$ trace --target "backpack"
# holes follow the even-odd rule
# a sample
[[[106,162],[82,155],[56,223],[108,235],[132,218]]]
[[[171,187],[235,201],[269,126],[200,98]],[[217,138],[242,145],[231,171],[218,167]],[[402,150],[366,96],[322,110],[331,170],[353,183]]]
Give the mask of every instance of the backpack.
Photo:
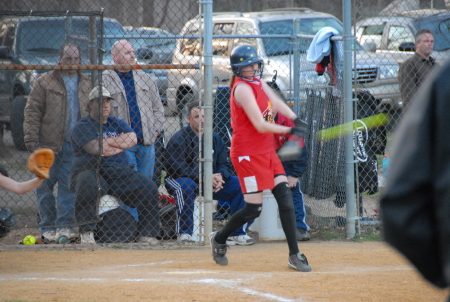
[[[160,195],[159,198],[160,220],[160,236],[157,238],[166,240],[175,239],[177,238],[177,232],[176,227],[178,218],[176,206],[176,202],[173,196],[167,195]]]
[[[116,208],[105,212],[100,215],[101,220],[97,224],[96,241],[100,243],[126,243],[133,242],[137,234],[137,223],[134,217],[128,212],[120,208]]]

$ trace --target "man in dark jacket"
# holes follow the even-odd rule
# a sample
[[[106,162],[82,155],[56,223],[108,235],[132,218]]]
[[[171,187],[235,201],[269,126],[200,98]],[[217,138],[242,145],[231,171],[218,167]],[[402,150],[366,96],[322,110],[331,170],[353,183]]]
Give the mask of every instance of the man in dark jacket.
[[[283,166],[285,170],[289,185],[291,189],[294,205],[296,220],[296,224],[297,228],[296,232],[298,241],[305,241],[310,240],[310,236],[309,232],[310,228],[306,223],[306,212],[304,203],[303,194],[300,188],[300,179],[306,169],[308,156],[307,154],[307,150],[304,146],[304,142],[303,138],[299,138],[290,134],[275,134],[275,149],[277,150],[283,146],[288,140],[296,140],[302,149],[301,155],[297,160],[283,161]],[[289,127],[295,126],[294,122],[290,119],[280,114],[277,114],[274,119],[277,124]]]
[[[165,153],[165,163],[168,176],[165,181],[165,186],[169,193],[175,196],[179,216],[178,227],[178,240],[182,242],[192,242],[194,202],[198,194],[198,186],[200,177],[199,164],[199,138],[202,134],[203,114],[203,109],[198,108],[198,102],[191,102],[188,107],[188,114],[187,118],[189,125],[175,133],[170,140],[167,145]],[[232,215],[246,204],[240,187],[238,178],[231,175],[231,169],[226,144],[217,133],[213,133],[213,199],[230,202],[230,214]],[[252,244],[256,241],[247,235],[246,230],[247,225],[243,225],[230,236],[226,244],[233,245],[248,245]]]
[[[110,116],[112,95],[103,87],[97,86],[90,92],[87,107],[89,115],[80,120],[75,126],[72,133],[72,141],[74,149],[74,167],[71,172],[71,188],[76,197],[75,211],[77,220],[80,225],[80,235],[81,243],[96,244],[94,233],[97,228],[96,222],[98,217],[97,201],[99,196],[110,195],[115,196],[127,206],[136,209],[138,214],[137,236],[135,240],[141,243],[147,243],[153,245],[160,244],[156,238],[160,233],[160,221],[158,205],[158,189],[155,183],[141,172],[133,170],[124,151],[137,144],[137,136],[126,122],[114,116]]]
[[[401,252],[419,271],[425,278],[436,286],[444,288],[449,286],[450,282],[450,135],[450,110],[448,76],[450,69],[450,60],[443,67],[433,71],[420,88],[409,109],[401,123],[393,139],[389,172],[386,185],[381,198],[381,214],[385,240]]]
[[[432,33],[429,29],[422,29],[417,32],[415,36],[415,52],[413,56],[401,64],[399,69],[398,76],[400,88],[400,93],[402,98],[404,110],[408,109],[411,100],[415,95],[419,87],[424,81],[427,75],[434,66],[437,65],[435,59],[431,56],[434,46],[434,37]]]

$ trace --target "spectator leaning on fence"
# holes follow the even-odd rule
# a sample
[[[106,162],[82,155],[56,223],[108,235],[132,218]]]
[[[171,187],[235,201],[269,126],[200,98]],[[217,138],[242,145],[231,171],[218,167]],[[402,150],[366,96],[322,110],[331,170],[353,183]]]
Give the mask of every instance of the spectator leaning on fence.
[[[398,75],[400,87],[400,91],[404,110],[407,110],[413,97],[414,97],[420,85],[433,66],[437,65],[435,59],[431,55],[434,48],[434,38],[432,32],[427,29],[422,29],[417,32],[415,38],[415,52],[413,56],[401,64]]]
[[[175,133],[170,140],[167,145],[165,153],[165,163],[167,172],[169,177],[165,179],[165,185],[169,193],[175,196],[179,215],[178,228],[178,240],[182,242],[192,241],[193,223],[194,202],[198,194],[198,188],[200,176],[199,165],[199,136],[203,134],[204,116],[204,110],[199,108],[199,103],[195,101],[188,104],[188,114],[187,118],[189,125]],[[246,204],[240,187],[238,178],[231,175],[231,169],[226,144],[218,134],[213,133],[213,197],[216,200],[230,201],[230,215],[232,215]],[[232,245],[248,245],[252,244],[256,241],[247,235],[246,231],[247,223],[243,224],[230,235],[227,240],[227,244]]]
[[[159,197],[156,185],[152,180],[141,173],[132,169],[129,164],[128,157],[123,151],[136,145],[137,141],[137,136],[126,122],[114,116],[109,116],[112,98],[108,90],[104,88],[100,97],[100,86],[94,88],[90,94],[87,109],[90,114],[76,124],[72,134],[72,140],[74,147],[74,168],[71,174],[71,189],[76,193],[76,217],[80,224],[81,243],[95,243],[93,230],[97,229],[95,223],[84,223],[97,220],[97,198],[106,194],[116,196],[126,205],[137,209],[139,217],[137,242],[155,244],[159,242],[155,237],[160,234],[159,212],[158,203]],[[100,120],[103,124],[102,129],[103,144],[100,146]]]
[[[25,120],[24,125],[25,143],[28,150],[32,152],[38,148],[51,148],[55,153],[55,161],[50,172],[50,179],[45,180],[36,191],[41,230],[45,239],[52,241],[60,236],[65,235],[70,239],[78,236],[78,229],[72,227],[76,223],[74,211],[75,198],[69,189],[69,175],[72,168],[73,151],[70,139],[71,132],[76,122],[87,113],[84,109],[88,100],[88,96],[92,87],[90,78],[76,70],[55,70],[44,73],[35,80],[24,111]],[[59,61],[60,65],[78,65],[80,61],[80,55],[78,47],[72,44],[66,44],[61,47]],[[57,199],[52,192],[57,182],[58,184]]]
[[[136,134],[138,141],[137,145],[127,150],[131,162],[136,165],[136,169],[151,179],[153,177],[155,162],[155,149],[154,144],[158,134],[162,131],[165,120],[164,113],[164,109],[160,97],[155,77],[141,70],[107,70],[103,72],[103,81],[104,85],[110,92],[114,99],[111,105],[111,115],[119,118],[127,122]],[[130,42],[123,40],[119,40],[113,44],[111,51],[113,59],[115,64],[124,64],[135,65],[136,61],[133,47]]]
[[[304,146],[304,139],[302,138],[295,137],[288,133],[281,134],[275,134],[275,149],[277,150],[283,146],[288,140],[298,140],[298,142],[302,147],[302,151],[301,156],[297,159],[282,162],[287,177],[287,181],[292,193],[293,200],[296,219],[296,224],[297,228],[296,235],[298,241],[305,241],[310,240],[310,236],[309,232],[310,228],[306,223],[306,212],[304,203],[303,194],[300,188],[300,179],[306,169],[308,156],[307,154],[307,150]],[[294,122],[281,114],[278,113],[274,119],[275,123],[281,125],[289,127],[293,127],[295,126]]]

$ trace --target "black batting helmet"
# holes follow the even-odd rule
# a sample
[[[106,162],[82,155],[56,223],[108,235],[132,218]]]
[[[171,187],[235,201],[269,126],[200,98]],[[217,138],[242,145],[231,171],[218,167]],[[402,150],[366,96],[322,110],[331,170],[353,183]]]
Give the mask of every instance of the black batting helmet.
[[[234,75],[241,77],[243,67],[255,64],[255,63],[259,63],[259,73],[260,71],[259,77],[262,77],[263,70],[264,64],[263,60],[258,55],[256,49],[252,45],[248,45],[244,44],[236,47],[232,50],[230,58],[230,64]]]

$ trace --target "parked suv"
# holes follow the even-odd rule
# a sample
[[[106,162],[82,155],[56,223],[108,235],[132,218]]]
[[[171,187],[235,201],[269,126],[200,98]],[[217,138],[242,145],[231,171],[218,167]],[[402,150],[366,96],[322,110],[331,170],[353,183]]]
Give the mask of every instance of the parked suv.
[[[16,118],[11,116],[11,112],[13,112],[13,101],[17,102],[21,102],[30,91],[30,84],[31,72],[24,70],[0,70],[0,141],[3,137],[3,131],[10,128],[10,120]],[[9,48],[5,46],[0,46],[0,64],[10,65],[17,64],[22,64],[22,62],[11,54]]]
[[[343,33],[343,25],[338,19],[329,14],[314,11],[307,8],[288,8],[260,12],[242,13],[238,12],[218,13],[213,14],[213,35],[242,35],[242,37],[226,38],[213,38],[213,91],[222,86],[228,86],[230,74],[229,56],[232,49],[238,45],[249,44],[254,45],[265,62],[263,79],[270,84],[286,99],[290,96],[294,86],[299,85],[301,92],[300,99],[306,101],[306,88],[317,89],[324,88],[330,83],[330,79],[327,75],[320,77],[315,73],[315,65],[306,61],[306,50],[311,42],[314,35],[323,27],[334,27],[338,32]],[[374,96],[379,106],[384,107],[389,107],[398,102],[400,98],[397,77],[398,65],[395,61],[383,58],[376,54],[365,51],[359,44],[355,43],[356,61],[356,66],[354,74],[355,87],[363,88]],[[184,106],[188,101],[201,95],[202,89],[202,75],[200,70],[170,70],[168,76],[168,86],[167,95],[168,105],[183,119]],[[172,63],[177,64],[191,64],[200,63],[202,51],[201,40],[196,38],[187,37],[178,40],[175,50]],[[300,34],[311,35],[309,39],[302,39],[300,47],[301,63],[299,68],[300,76],[300,83],[292,83],[294,70],[293,61],[293,40],[288,38],[248,38],[243,35],[293,35],[294,18],[300,20]],[[201,15],[187,22],[182,30],[181,35],[191,36],[201,34]]]
[[[359,41],[366,49],[389,55],[399,63],[401,63],[409,57],[413,55],[415,44],[415,35],[419,29],[428,29],[432,31],[434,36],[434,50],[432,55],[438,62],[442,62],[450,56],[450,13],[448,10],[426,9],[418,10],[406,11],[399,13],[368,18],[361,20],[356,23],[356,35]]]
[[[72,42],[79,45],[81,49],[82,62],[90,62],[89,54],[90,55],[88,38],[89,36],[90,21],[89,17],[72,16],[58,17],[22,16],[7,16],[0,19],[0,46],[5,46],[10,50],[13,56],[19,60],[16,64],[31,64],[54,65],[58,63],[59,57],[59,50],[62,45],[67,42]],[[11,120],[5,121],[11,124],[11,129],[14,143],[17,149],[22,150],[26,150],[23,138],[23,111],[26,104],[26,96],[24,97],[16,97],[8,108],[11,108]],[[122,25],[116,19],[104,18],[103,25],[105,35],[123,36],[125,32]],[[47,70],[32,70],[31,82],[41,73]],[[100,18],[95,18],[96,27],[99,35],[100,33]],[[95,56],[98,56],[102,47],[100,44]],[[29,94],[29,88],[23,90],[23,94]]]

